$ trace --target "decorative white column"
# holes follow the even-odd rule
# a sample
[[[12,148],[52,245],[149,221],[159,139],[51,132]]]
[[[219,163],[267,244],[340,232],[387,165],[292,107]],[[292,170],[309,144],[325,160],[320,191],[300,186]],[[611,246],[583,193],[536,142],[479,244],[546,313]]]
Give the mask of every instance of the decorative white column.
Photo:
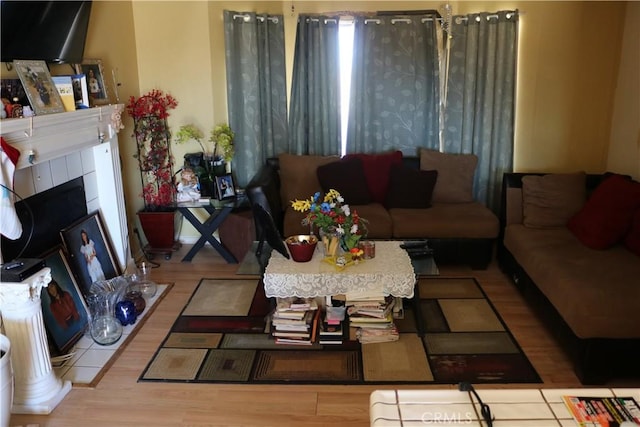
[[[12,413],[21,414],[50,414],[71,389],[71,382],[62,380],[56,376],[52,368],[43,319],[40,294],[43,287],[47,287],[51,279],[51,269],[47,267],[21,282],[0,282],[0,310],[6,335],[11,342],[11,358],[15,380]]]

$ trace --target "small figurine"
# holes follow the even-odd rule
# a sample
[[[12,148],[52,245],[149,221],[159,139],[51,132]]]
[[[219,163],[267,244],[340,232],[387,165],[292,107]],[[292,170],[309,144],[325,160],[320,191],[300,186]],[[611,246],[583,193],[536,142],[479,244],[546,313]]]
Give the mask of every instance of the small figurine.
[[[191,168],[184,168],[181,173],[181,177],[180,181],[177,186],[178,194],[177,193],[178,202],[194,202],[200,200],[200,194],[197,177],[194,172]]]

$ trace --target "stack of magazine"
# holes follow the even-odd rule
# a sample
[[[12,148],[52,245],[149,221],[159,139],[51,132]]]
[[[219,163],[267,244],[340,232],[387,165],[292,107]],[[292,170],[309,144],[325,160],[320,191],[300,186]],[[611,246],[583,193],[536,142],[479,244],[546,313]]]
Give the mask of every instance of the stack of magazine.
[[[619,427],[625,422],[630,422],[640,426],[640,407],[633,397],[603,397],[569,396],[563,396],[564,402],[579,426],[598,427]]]

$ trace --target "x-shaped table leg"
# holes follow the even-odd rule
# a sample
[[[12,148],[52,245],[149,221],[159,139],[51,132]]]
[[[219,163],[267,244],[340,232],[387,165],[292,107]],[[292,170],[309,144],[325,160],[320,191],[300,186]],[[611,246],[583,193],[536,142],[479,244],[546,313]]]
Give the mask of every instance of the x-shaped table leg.
[[[209,242],[228,263],[238,263],[233,255],[217,240],[213,234],[231,212],[233,208],[232,206],[226,206],[218,208],[208,205],[201,206],[210,214],[209,218],[202,222],[194,215],[188,207],[179,207],[178,209],[182,214],[194,227],[201,235],[199,239],[182,259],[183,262],[190,262],[197,252],[203,247],[206,242]]]

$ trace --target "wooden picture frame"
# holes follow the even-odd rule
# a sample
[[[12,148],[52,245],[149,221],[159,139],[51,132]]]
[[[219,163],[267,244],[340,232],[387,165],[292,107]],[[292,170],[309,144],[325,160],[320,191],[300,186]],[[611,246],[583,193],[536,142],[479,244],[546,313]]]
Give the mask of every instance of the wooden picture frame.
[[[41,115],[65,112],[64,105],[53,81],[45,61],[27,60],[14,60],[13,64],[27,95],[30,104],[36,115]]]
[[[232,198],[236,197],[236,193],[234,180],[232,174],[225,174],[223,175],[215,176],[215,180],[216,194],[218,200],[223,200]]]
[[[96,211],[82,218],[59,232],[68,254],[71,266],[83,295],[88,295],[91,286],[95,281],[111,279],[121,274],[112,246],[104,227],[100,212]]]
[[[90,102],[90,106],[107,105],[111,103],[109,97],[107,87],[105,83],[102,61],[98,59],[84,59],[81,64],[76,64],[76,74],[85,74],[89,97]]]
[[[75,74],[71,76],[74,94],[74,100],[76,109],[85,109],[90,107],[90,103],[86,76],[83,74]]]
[[[89,323],[89,311],[68,263],[62,245],[59,245],[42,256],[46,264],[51,270],[51,280],[46,287],[41,288],[41,302],[44,324],[48,334],[51,346],[60,354],[64,354],[84,335]]]

